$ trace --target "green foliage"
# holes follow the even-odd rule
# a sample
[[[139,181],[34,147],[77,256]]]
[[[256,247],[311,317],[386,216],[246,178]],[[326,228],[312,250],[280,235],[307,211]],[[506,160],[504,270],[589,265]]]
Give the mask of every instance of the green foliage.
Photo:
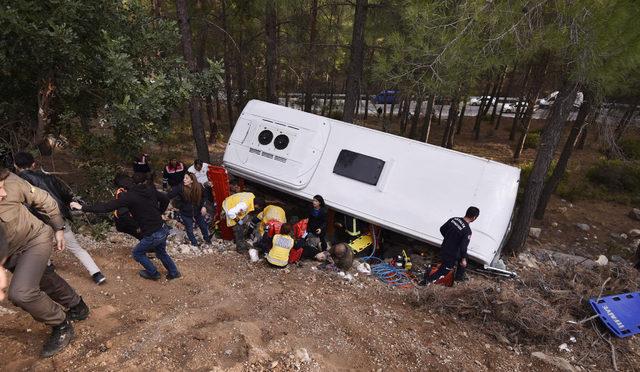
[[[634,139],[624,139],[619,144],[625,157],[631,160],[640,160],[640,140]]]
[[[625,192],[638,194],[640,191],[640,161],[605,160],[601,160],[587,171],[587,179],[594,184],[602,186],[610,192],[626,193]]]
[[[538,132],[530,132],[532,133],[528,133],[525,139],[524,145],[524,149],[535,149],[538,147],[540,140],[540,133]]]

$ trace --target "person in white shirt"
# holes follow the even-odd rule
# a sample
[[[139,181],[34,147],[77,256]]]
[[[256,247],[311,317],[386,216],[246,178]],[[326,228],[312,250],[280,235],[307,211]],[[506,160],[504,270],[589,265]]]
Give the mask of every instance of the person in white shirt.
[[[208,172],[210,164],[203,162],[197,158],[193,165],[188,168],[188,172],[194,174],[198,182],[203,186],[204,190],[204,195],[206,196],[206,200],[211,201],[213,200],[212,195],[211,183],[209,181],[208,176]]]

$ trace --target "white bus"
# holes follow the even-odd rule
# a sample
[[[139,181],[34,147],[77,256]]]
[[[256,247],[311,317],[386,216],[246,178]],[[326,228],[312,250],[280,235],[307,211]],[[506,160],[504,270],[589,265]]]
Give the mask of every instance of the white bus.
[[[231,173],[263,185],[309,200],[316,194],[322,195],[330,208],[404,235],[439,246],[443,240],[438,228],[451,216],[463,216],[468,206],[478,206],[481,215],[471,226],[473,233],[468,252],[472,259],[490,268],[499,258],[500,250],[508,232],[517,194],[520,169],[511,166],[455,151],[289,108],[252,99],[244,108],[229,139],[224,156],[224,165]]]

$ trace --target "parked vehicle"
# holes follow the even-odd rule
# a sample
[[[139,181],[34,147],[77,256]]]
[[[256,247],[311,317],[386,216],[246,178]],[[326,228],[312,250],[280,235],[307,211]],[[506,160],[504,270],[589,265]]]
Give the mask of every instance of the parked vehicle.
[[[482,215],[472,226],[473,234],[468,251],[471,258],[489,268],[498,260],[502,246],[507,236],[518,190],[520,170],[515,167],[391,134],[252,99],[244,108],[230,136],[222,163],[230,173],[280,191],[308,200],[321,193],[330,208],[392,231],[435,245],[443,243],[439,228],[448,217],[462,214],[471,205],[479,207]]]
[[[537,100],[537,104],[538,108],[544,109],[548,108],[554,104],[558,95],[559,91],[554,91],[546,97],[541,99]],[[577,109],[582,105],[584,97],[582,92],[578,92],[575,100],[573,104],[573,109]]]
[[[396,101],[396,97],[401,93],[397,90],[384,90],[379,93],[372,98],[373,103],[376,104],[393,104],[397,103]]]
[[[517,112],[520,107],[520,109],[521,113],[522,112],[527,109],[528,105],[527,102],[521,101],[520,102],[510,103],[504,103],[502,108],[503,112],[508,113],[513,113]]]
[[[495,104],[496,103],[496,99],[495,97],[487,96],[483,96],[479,97],[471,97],[467,103],[468,105],[473,106],[480,106],[483,102],[487,103],[490,99],[490,104],[491,106]]]

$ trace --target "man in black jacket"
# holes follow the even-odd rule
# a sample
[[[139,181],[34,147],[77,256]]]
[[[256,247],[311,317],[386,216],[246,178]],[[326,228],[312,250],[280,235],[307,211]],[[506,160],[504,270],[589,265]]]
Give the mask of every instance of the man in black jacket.
[[[58,178],[52,175],[36,169],[36,164],[33,156],[27,152],[19,152],[14,155],[14,162],[19,176],[24,179],[32,185],[46,191],[54,198],[57,203],[61,213],[67,222],[71,220],[71,214],[68,206],[74,197],[72,190],[62,181]],[[96,284],[101,285],[107,280],[88,252],[79,245],[71,228],[67,228],[64,232],[66,247],[82,264],[87,270]]]
[[[465,280],[464,276],[467,263],[467,249],[471,238],[472,232],[470,228],[470,223],[474,222],[479,216],[479,209],[473,206],[468,208],[464,217],[455,217],[448,220],[445,224],[440,227],[440,231],[444,238],[441,245],[440,256],[442,262],[439,269],[431,276],[427,271],[421,284],[425,284],[428,282],[433,282],[446,275],[453,270],[455,270],[455,281]]]
[[[143,266],[144,270],[139,270],[139,275],[143,278],[151,280],[160,280],[160,274],[150,259],[146,256],[147,252],[154,251],[156,255],[168,272],[166,276],[168,280],[180,278],[181,275],[173,261],[166,251],[166,240],[170,230],[164,223],[162,216],[169,203],[167,195],[146,184],[146,177],[142,174],[134,174],[133,180],[134,185],[130,188],[117,199],[104,203],[91,206],[87,205],[83,206],[76,202],[70,204],[72,209],[96,213],[108,213],[123,207],[127,208],[140,227],[142,238],[133,249],[132,257]]]

